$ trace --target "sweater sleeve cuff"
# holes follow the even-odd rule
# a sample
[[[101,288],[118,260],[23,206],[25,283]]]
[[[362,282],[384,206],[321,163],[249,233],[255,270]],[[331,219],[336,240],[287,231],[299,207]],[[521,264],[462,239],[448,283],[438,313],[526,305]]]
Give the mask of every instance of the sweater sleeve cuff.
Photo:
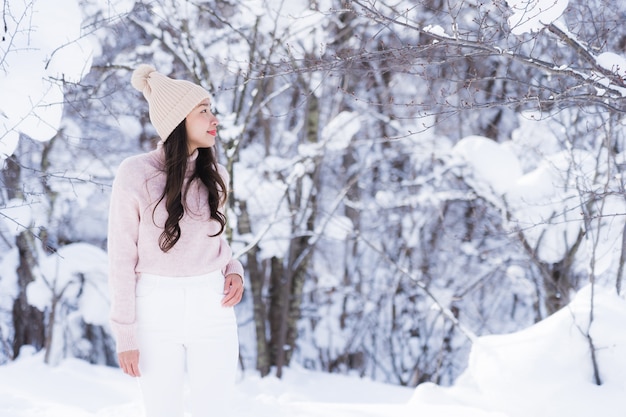
[[[223,271],[224,276],[226,276],[230,274],[235,274],[239,275],[242,279],[243,281],[244,277],[244,273],[242,263],[235,259],[232,259],[226,266]]]
[[[116,341],[116,350],[118,353],[121,352],[133,350],[138,350],[138,344],[136,336],[136,329],[135,324],[123,325],[116,323],[111,323],[113,331]]]

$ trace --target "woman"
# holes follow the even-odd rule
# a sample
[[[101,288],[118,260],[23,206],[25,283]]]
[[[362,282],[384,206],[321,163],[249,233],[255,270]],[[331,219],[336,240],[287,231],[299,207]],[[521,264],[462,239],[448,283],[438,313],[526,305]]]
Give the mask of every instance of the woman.
[[[232,251],[222,236],[226,223],[224,212],[228,179],[226,170],[217,164],[213,146],[216,140],[218,120],[210,111],[209,93],[201,87],[188,81],[171,79],[148,65],[141,65],[134,71],[131,82],[148,100],[150,119],[162,140],[156,150],[128,158],[120,165],[113,184],[110,206],[108,244],[111,297],[111,323],[116,342],[120,367],[127,374],[139,379],[146,417],[183,417],[183,381],[187,370],[190,389],[190,406],[193,417],[228,416],[229,394],[234,386],[238,355],[237,327],[233,308],[243,296],[243,269],[241,263],[232,258]]]

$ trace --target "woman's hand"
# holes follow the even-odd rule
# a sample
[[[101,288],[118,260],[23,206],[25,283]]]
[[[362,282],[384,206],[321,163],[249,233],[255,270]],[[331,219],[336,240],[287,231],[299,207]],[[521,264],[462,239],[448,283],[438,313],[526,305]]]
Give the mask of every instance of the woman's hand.
[[[242,298],[243,294],[243,279],[240,275],[236,274],[230,274],[225,277],[224,290],[225,295],[222,301],[222,306],[227,307],[232,307],[240,302]]]
[[[118,352],[118,360],[121,368],[123,372],[133,377],[137,377],[141,376],[139,370],[138,363],[139,365],[139,350],[129,350],[131,351]]]

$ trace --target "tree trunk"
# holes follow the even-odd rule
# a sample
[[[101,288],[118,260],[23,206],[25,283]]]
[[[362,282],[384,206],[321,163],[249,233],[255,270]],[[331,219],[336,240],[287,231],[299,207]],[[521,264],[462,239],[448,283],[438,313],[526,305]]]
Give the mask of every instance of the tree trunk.
[[[301,316],[302,295],[307,271],[313,250],[310,246],[309,239],[315,232],[315,221],[317,210],[317,191],[319,187],[318,171],[320,163],[315,163],[316,168],[309,175],[314,188],[305,195],[303,191],[304,187],[302,179],[297,182],[293,200],[290,204],[293,213],[307,210],[305,230],[302,230],[295,217],[292,226],[293,237],[290,244],[287,271],[284,271],[281,293],[278,334],[276,344],[277,354],[276,359],[277,377],[282,377],[282,368],[289,365],[296,344],[297,334],[297,323]],[[315,95],[310,94],[307,104],[306,140],[310,143],[318,142],[319,120],[319,102]],[[303,198],[308,198],[308,204],[302,205]]]
[[[34,346],[36,350],[40,350],[44,345],[45,337],[44,313],[29,304],[26,295],[26,289],[29,283],[35,280],[33,273],[36,262],[33,255],[34,251],[34,239],[30,231],[21,232],[16,239],[19,255],[19,264],[17,269],[19,293],[17,297],[14,301],[12,312],[14,332],[13,349],[13,360],[18,356],[20,348],[25,345],[30,345]]]
[[[12,316],[14,335],[12,346],[13,351],[12,358],[14,359],[18,356],[20,348],[25,345],[33,345],[37,351],[44,346],[44,313],[29,305],[26,295],[26,288],[30,282],[34,281],[34,273],[37,263],[34,255],[36,252],[34,236],[30,230],[25,230],[16,237],[16,244],[19,256],[19,263],[17,268],[18,284],[18,294],[13,304],[12,311]],[[15,156],[6,160],[3,176],[7,191],[7,198],[23,198],[21,182],[21,171],[19,162],[15,160]]]
[[[562,259],[558,262],[547,266],[544,263],[543,271],[547,271],[544,275],[545,306],[547,315],[550,315],[559,310],[570,302],[570,293],[576,286],[572,279],[572,273],[571,268],[577,252],[583,240],[585,233],[581,228],[578,235],[576,242],[572,245]]]
[[[52,345],[54,340],[55,326],[57,309],[62,296],[62,292],[61,294],[53,294],[50,310],[48,318],[48,324],[44,331],[44,350],[45,348],[44,362],[48,365],[52,364],[51,363]]]
[[[281,369],[284,363],[282,362],[284,358],[281,352],[284,347],[284,339],[281,340],[282,325],[285,320],[285,309],[286,297],[288,297],[288,290],[290,283],[285,275],[281,258],[272,257],[270,265],[269,304],[268,318],[270,330],[269,351],[271,363]]]
[[[270,371],[271,365],[268,342],[266,336],[266,310],[262,295],[264,284],[264,278],[262,272],[259,267],[257,256],[258,248],[255,246],[247,252],[247,262],[248,284],[252,294],[253,302],[253,316],[256,335],[257,354],[256,363],[256,367],[262,376],[268,375]],[[240,213],[237,224],[239,233],[243,236],[252,232],[246,201],[241,201],[239,205]]]

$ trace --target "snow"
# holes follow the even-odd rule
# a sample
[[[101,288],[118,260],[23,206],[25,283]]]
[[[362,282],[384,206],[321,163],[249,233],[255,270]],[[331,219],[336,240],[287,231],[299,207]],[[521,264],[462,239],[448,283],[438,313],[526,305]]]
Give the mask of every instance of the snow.
[[[512,12],[508,19],[508,23],[512,33],[516,35],[537,32],[549,25],[554,25],[570,39],[581,46],[585,43],[576,39],[576,35],[570,33],[566,26],[558,21],[561,16],[567,8],[570,0],[508,0],[507,3]],[[623,79],[626,75],[626,58],[613,52],[604,52],[595,57],[596,64],[603,69],[608,71]],[[612,79],[605,76],[601,73],[590,76],[583,73],[578,74],[584,78],[595,81],[598,96],[605,95],[606,89],[597,87],[597,85],[603,85],[614,91],[619,92],[622,96],[626,95],[626,90],[622,85],[622,81],[616,82]],[[567,63],[554,68],[561,70],[572,70]],[[591,51],[586,52],[593,56]]]
[[[61,247],[53,254],[46,256],[42,254],[38,264],[41,269],[41,277],[30,283],[27,288],[27,296],[30,304],[44,311],[49,304],[52,297],[61,295],[70,300],[78,299],[81,314],[86,322],[99,325],[106,325],[108,321],[109,304],[107,294],[107,278],[108,260],[106,252],[92,245],[84,243],[73,243]],[[83,276],[85,285],[76,277]]]
[[[136,3],[126,0],[82,0],[81,5],[87,16],[99,15],[102,20],[113,20],[122,17],[131,12]]]
[[[428,25],[423,28],[423,31],[429,33],[439,36],[444,37],[451,37],[445,31],[445,29],[438,25]]]
[[[514,153],[509,149],[507,144],[500,144],[488,138],[477,136],[471,136],[461,139],[455,146],[453,152],[462,156],[472,168],[480,181],[487,181],[497,194],[502,194],[512,186],[519,178],[522,174],[521,166],[518,159]]]
[[[267,226],[259,233],[259,237],[263,237],[263,242],[259,244],[260,256],[266,260],[274,256],[282,256],[289,244],[288,240],[290,235],[290,213],[285,201],[286,186],[276,178],[277,174],[287,172],[293,168],[292,161],[272,156],[260,158],[263,154],[262,150],[252,145],[248,150],[250,157],[248,164],[237,162],[234,170],[235,174],[233,178],[234,188],[240,198],[254,204],[249,204],[250,215],[251,221],[255,224],[263,224]]]
[[[592,296],[591,285],[580,290],[568,306],[539,323],[517,333],[479,337],[473,346],[468,367],[452,387],[443,387],[430,383],[421,384],[415,389],[385,384],[354,376],[320,373],[296,367],[288,368],[281,380],[271,376],[262,378],[253,370],[240,372],[233,407],[233,416],[282,417],[374,417],[426,415],[430,417],[587,417],[594,414],[609,417],[623,417],[621,403],[626,387],[626,333],[618,331],[626,319],[626,301],[611,289],[595,287],[593,321],[589,321]],[[127,417],[140,415],[139,390],[135,380],[124,375],[119,369],[95,365],[76,359],[65,359],[56,367],[43,365],[43,353],[34,353],[30,347],[24,347],[17,360],[0,368],[0,417],[90,417]],[[585,334],[590,334],[594,342],[601,385],[595,384],[589,344]]]
[[[333,215],[325,226],[323,232],[326,237],[340,241],[345,241],[352,232],[353,232],[354,226],[351,219],[345,216],[337,215]]]
[[[36,0],[32,2],[19,1],[10,3],[3,14],[10,42],[0,42],[0,92],[0,161],[15,152],[18,141],[18,131],[25,134],[36,140],[47,141],[56,134],[60,126],[63,107],[63,84],[60,80],[67,82],[78,82],[90,69],[93,52],[93,48],[90,38],[81,33],[82,14],[77,1],[65,1],[61,8],[54,1]]]
[[[552,23],[558,19],[563,13],[569,4],[569,0],[507,0],[508,5],[512,11],[512,13],[508,20],[509,25],[513,34],[518,35],[535,32]]]
[[[578,201],[576,189],[565,190],[561,184],[564,171],[552,161],[559,161],[556,157],[542,162],[538,168],[524,175],[507,193],[507,200],[514,209],[516,222],[525,230],[525,235],[534,243],[542,242],[539,258],[547,262],[558,262],[563,256],[565,252],[575,241],[582,221],[579,211],[572,212],[567,206],[575,206]]]
[[[623,78],[626,78],[626,58],[622,56],[612,52],[604,52],[596,57],[596,62],[602,67],[614,73]]]
[[[349,146],[352,139],[358,132],[361,128],[360,115],[356,112],[342,111],[329,122],[323,129],[321,133],[322,141],[330,151],[337,151],[344,150]]]
[[[6,128],[0,127],[1,131],[4,131],[4,136],[0,136],[0,161],[1,161],[12,155],[16,149],[19,141],[19,133],[16,131],[6,131],[5,132]],[[0,123],[6,123],[1,119],[6,119],[6,115],[0,114]]]
[[[478,390],[483,398],[493,409],[505,411],[508,416],[578,416],[601,415],[605,417],[623,415],[623,411],[616,407],[615,399],[626,392],[626,382],[623,377],[626,366],[626,334],[611,330],[611,323],[617,326],[626,313],[626,302],[608,289],[599,289],[594,298],[595,307],[593,324],[589,326],[591,287],[587,286],[579,292],[571,304],[540,323],[514,334],[481,337],[472,350],[467,373],[462,378],[466,384]],[[588,342],[585,336],[589,328],[595,345],[602,386],[594,385],[593,371]],[[459,386],[448,389],[453,393],[465,384],[459,382]]]
[[[473,187],[473,191],[509,213],[506,217],[510,219],[508,226],[513,231],[520,230],[532,248],[536,248],[538,258],[545,263],[559,262],[576,241],[583,224],[583,217],[579,208],[581,192],[593,189],[594,185],[588,181],[607,168],[603,165],[606,159],[580,149],[557,151],[554,134],[555,129],[544,121],[527,119],[528,115],[519,119],[525,122],[513,133],[513,140],[500,143],[480,136],[470,136],[462,139],[454,146],[452,155],[457,158],[464,180]],[[607,221],[596,232],[596,275],[605,272],[620,255],[619,250],[623,223]],[[611,219],[626,211],[626,205],[622,198],[608,199],[602,210],[604,217]],[[389,200],[392,196],[377,195],[377,199],[382,202]],[[541,147],[540,143],[545,143],[545,147]],[[542,128],[532,124],[539,124]]]
[[[10,199],[0,210],[0,223],[3,223],[0,230],[4,230],[8,232],[13,236],[16,236],[28,228],[32,221],[33,215],[32,210],[32,206],[21,199]]]

